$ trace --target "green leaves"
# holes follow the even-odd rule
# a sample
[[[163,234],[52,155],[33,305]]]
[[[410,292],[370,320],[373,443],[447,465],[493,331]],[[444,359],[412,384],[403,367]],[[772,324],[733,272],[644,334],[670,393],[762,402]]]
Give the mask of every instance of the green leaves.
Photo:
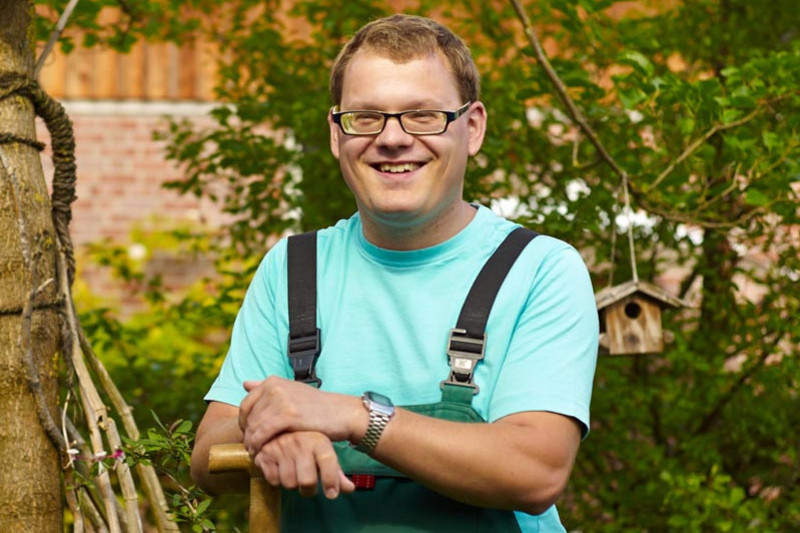
[[[123,437],[125,445],[125,460],[131,466],[141,463],[155,466],[158,473],[170,480],[167,495],[170,501],[170,507],[176,522],[189,525],[194,532],[215,532],[216,527],[213,521],[208,517],[211,505],[213,500],[196,487],[186,482],[190,462],[193,438],[193,425],[190,420],[178,419],[167,427],[153,411],[152,416],[156,424],[156,428],[150,428],[147,432],[147,436],[134,440]]]
[[[653,63],[643,54],[634,50],[626,50],[620,55],[619,60],[621,64],[630,66],[636,70],[640,75],[649,77],[654,75],[655,69]]]

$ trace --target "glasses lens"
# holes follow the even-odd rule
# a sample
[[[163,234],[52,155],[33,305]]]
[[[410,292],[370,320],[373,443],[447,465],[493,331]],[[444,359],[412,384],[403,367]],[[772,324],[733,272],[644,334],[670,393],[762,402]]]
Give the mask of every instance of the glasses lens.
[[[444,131],[447,121],[447,117],[444,112],[433,110],[419,110],[405,113],[401,117],[402,125],[407,133],[418,134],[434,134]]]
[[[341,123],[347,133],[364,134],[375,134],[382,130],[384,118],[381,113],[365,111],[356,111],[341,114]]]

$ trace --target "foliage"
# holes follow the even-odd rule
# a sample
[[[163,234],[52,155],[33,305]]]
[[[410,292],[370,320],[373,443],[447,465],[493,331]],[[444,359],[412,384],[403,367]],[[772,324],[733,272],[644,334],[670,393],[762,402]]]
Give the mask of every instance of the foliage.
[[[167,493],[170,509],[178,522],[190,526],[193,531],[234,531],[243,525],[245,516],[241,502],[231,502],[229,498],[212,499],[191,483],[188,472],[193,436],[193,422],[200,419],[205,408],[202,396],[218,372],[227,346],[229,331],[254,266],[253,261],[243,260],[234,265],[221,259],[214,262],[208,232],[172,225],[165,221],[149,221],[147,229],[137,228],[131,234],[129,243],[101,242],[90,245],[83,260],[107,272],[114,283],[121,285],[120,302],[114,302],[113,294],[107,293],[100,298],[92,294],[79,282],[75,294],[82,324],[94,348],[133,410],[138,426],[151,428],[138,440],[125,439],[125,459],[132,466],[140,462],[155,465]],[[208,263],[208,277],[201,277],[179,291],[169,288],[158,265],[189,265],[202,259]],[[160,419],[176,421],[167,426]]]
[[[150,423],[149,412],[153,411],[166,420],[185,418],[198,421],[205,407],[201,396],[218,372],[221,362],[220,355],[225,353],[230,328],[248,280],[247,272],[252,269],[246,261],[234,265],[220,261],[215,265],[206,246],[210,237],[190,232],[187,228],[177,227],[172,229],[132,232],[132,244],[104,242],[89,246],[87,259],[108,270],[111,277],[121,284],[128,313],[120,317],[119,303],[115,306],[110,292],[92,306],[92,296],[80,292],[75,296],[88,305],[80,306],[80,320],[95,349],[138,416],[137,422],[145,427]],[[205,257],[208,272],[179,292],[165,285],[158,264],[188,267],[196,263]],[[143,257],[131,258],[131,249],[145,250]]]
[[[155,465],[157,472],[169,481],[168,487],[175,490],[169,494],[171,507],[177,523],[190,525],[192,531],[197,533],[216,531],[216,526],[206,515],[212,500],[195,486],[184,487],[188,475],[193,437],[191,421],[179,419],[168,427],[159,420],[158,416],[153,413],[157,427],[149,429],[146,437],[137,440],[125,439],[125,461],[132,466],[141,463]]]
[[[471,45],[483,76],[483,97],[491,116],[483,152],[471,162],[466,189],[470,199],[512,207],[517,219],[571,242],[589,258],[597,287],[631,278],[630,250],[621,243],[628,224],[633,223],[637,271],[642,279],[665,279],[679,272],[678,290],[697,307],[666,315],[666,325],[676,338],[663,355],[600,359],[594,395],[592,433],[583,446],[560,511],[567,527],[595,531],[786,531],[800,528],[798,353],[800,326],[793,318],[799,306],[800,244],[798,217],[800,124],[800,15],[793,0],[777,0],[766,5],[740,0],[614,2],[610,0],[531,0],[524,3],[566,89],[613,158],[629,175],[635,219],[624,209],[619,180],[566,112],[523,36],[510,4],[454,0],[446,2],[405,2],[406,11],[440,16]],[[236,221],[213,243],[226,275],[193,297],[175,302],[152,299],[153,310],[124,323],[103,310],[85,315],[94,339],[124,375],[132,368],[153,381],[152,390],[121,374],[125,389],[142,391],[141,402],[182,419],[199,415],[190,407],[204,387],[172,375],[185,353],[203,354],[188,375],[210,379],[219,350],[206,347],[207,326],[228,328],[245,278],[227,275],[230,261],[257,261],[270,237],[289,229],[320,227],[352,213],[353,205],[327,147],[327,68],[346,37],[370,18],[393,11],[389,2],[278,1],[172,4],[141,1],[144,11],[156,6],[197,14],[188,18],[202,37],[221,43],[219,106],[212,115],[218,124],[202,132],[177,122],[160,135],[170,143],[169,156],[186,170],[185,178],[170,185],[182,193],[212,196]],[[176,30],[166,16],[131,26],[137,36],[168,38]],[[158,338],[153,330],[173,323],[181,325]]]

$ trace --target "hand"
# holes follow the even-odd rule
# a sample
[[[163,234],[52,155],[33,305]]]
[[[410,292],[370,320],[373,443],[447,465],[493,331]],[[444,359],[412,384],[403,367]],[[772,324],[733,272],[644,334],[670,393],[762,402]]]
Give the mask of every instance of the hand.
[[[261,381],[246,381],[243,386],[249,393],[240,405],[239,418],[239,425],[244,434],[243,442],[249,453],[254,456],[268,443],[284,433],[302,431],[316,431],[325,435],[332,441],[355,440],[363,436],[368,420],[368,415],[359,398],[350,396],[321,391],[306,384],[273,376]]]
[[[344,475],[330,439],[318,432],[300,431],[283,434],[271,440],[254,456],[254,462],[261,470],[268,483],[288,489],[298,489],[301,496],[310,497],[317,495],[318,483],[321,482],[325,496],[329,499],[335,499],[341,492],[348,493],[355,491],[354,483]]]

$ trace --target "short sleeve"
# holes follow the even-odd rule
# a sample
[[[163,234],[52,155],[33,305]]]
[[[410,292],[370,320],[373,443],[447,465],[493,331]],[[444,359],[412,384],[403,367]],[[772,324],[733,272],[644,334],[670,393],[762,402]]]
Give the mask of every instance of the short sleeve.
[[[269,251],[260,264],[249,286],[233,327],[230,347],[217,378],[204,399],[208,401],[217,401],[238,406],[247,394],[242,385],[244,381],[264,379],[272,374],[291,379],[290,365],[285,354],[286,338],[279,332],[288,330],[285,314],[278,311],[286,305],[285,246],[284,239]]]
[[[525,411],[549,411],[573,417],[581,423],[583,438],[589,433],[589,407],[597,358],[599,326],[593,291],[588,271],[578,252],[567,244],[559,242],[560,246],[552,247],[538,265],[532,280],[527,300],[516,324],[506,358],[498,377],[490,408],[490,417],[494,420],[513,413]]]

